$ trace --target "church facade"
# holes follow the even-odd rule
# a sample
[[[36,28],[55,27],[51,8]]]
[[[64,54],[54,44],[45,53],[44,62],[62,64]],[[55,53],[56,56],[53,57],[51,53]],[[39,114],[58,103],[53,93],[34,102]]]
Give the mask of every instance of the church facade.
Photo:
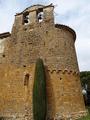
[[[54,17],[53,13],[54,7],[52,4],[47,6],[41,5],[35,5],[25,9],[24,11],[15,15],[15,20],[12,29],[11,34],[7,32],[8,33],[4,33],[0,34],[1,47],[0,48],[0,116],[6,119],[7,120],[8,119],[13,120],[11,119],[23,120],[27,119],[28,120],[33,120],[32,103],[32,93],[34,77],[35,65],[37,59],[39,58],[43,59],[45,67],[46,75],[47,100],[48,101],[47,106],[47,120],[55,120],[66,119],[70,118],[74,119],[84,115],[86,115],[86,111],[81,90],[81,86],[80,82],[79,71],[74,42],[75,44],[76,37],[76,33],[72,29],[67,26],[59,24],[55,24],[54,21]]]

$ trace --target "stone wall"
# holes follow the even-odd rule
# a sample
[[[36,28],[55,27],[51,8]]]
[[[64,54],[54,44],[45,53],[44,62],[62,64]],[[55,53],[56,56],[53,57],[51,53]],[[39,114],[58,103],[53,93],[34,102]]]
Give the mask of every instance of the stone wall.
[[[8,46],[5,44],[9,42],[10,38],[10,33],[6,32],[8,33],[4,33],[0,34],[0,64],[1,64],[6,61],[6,55],[5,57],[6,47],[5,47],[6,45],[8,50]]]
[[[0,65],[0,80],[1,78],[2,82],[0,82],[0,116],[2,116],[9,119],[13,118],[17,119],[16,118],[21,120],[26,118],[31,120],[33,119],[32,104],[32,94],[33,88],[34,74],[35,66],[33,63],[33,65],[26,67],[19,67],[19,68],[13,65]],[[68,116],[73,118],[81,116],[86,113],[82,95],[81,94],[81,87],[79,78],[79,74],[74,71],[60,70],[54,70],[46,68],[46,74],[47,98],[47,119],[58,119],[64,117],[64,118],[68,117]],[[28,82],[24,80],[28,80],[25,77],[28,73],[29,77]]]
[[[83,114],[86,115],[85,107],[84,105],[83,96],[81,94],[81,86],[79,77],[79,73],[74,72],[76,71],[59,70],[58,71],[54,70],[48,70],[47,75],[47,87],[48,109],[48,118],[51,119],[57,119],[59,120],[61,118],[65,119],[66,118],[70,118],[75,119],[77,117],[83,116]]]
[[[36,59],[40,57],[41,58],[44,60],[45,64],[51,68],[51,67],[57,69],[66,69],[78,71],[78,68],[76,54],[74,44],[75,39],[73,33],[68,30],[66,26],[59,25],[60,28],[54,26],[49,26],[49,23],[43,23],[39,24],[38,22],[37,26],[34,26],[34,28],[30,28],[30,25],[26,26],[22,26],[21,30],[17,31],[12,30],[14,31],[13,32],[11,36],[11,40],[6,44],[6,51],[5,56],[8,57],[7,61],[8,63],[12,63],[18,65],[18,66],[29,65],[33,63],[35,63]]]
[[[35,63],[37,59],[38,58],[42,58],[44,62],[46,69],[47,95],[48,103],[47,108],[48,106],[47,114],[48,112],[47,119],[56,119],[65,118],[63,119],[70,117],[75,118],[86,114],[85,108],[82,95],[81,92],[81,88],[79,74],[79,70],[77,60],[74,43],[75,43],[76,35],[74,31],[70,28],[64,25],[56,24],[55,26],[54,21],[53,10],[53,6],[46,6],[48,7],[43,6],[43,11],[44,11],[45,15],[43,20],[40,24],[35,18],[37,8],[42,6],[38,5],[40,6],[34,6],[30,8],[27,9],[21,13],[17,14],[15,17],[15,21],[13,26],[11,36],[6,34],[3,34],[6,36],[0,35],[4,42],[2,46],[4,45],[2,53],[2,55],[0,55],[0,116],[2,116],[8,119],[15,119],[19,120],[28,119],[33,120],[32,114],[32,94],[34,75]],[[29,25],[28,23],[27,25],[23,24],[23,15],[26,11],[31,12],[28,14],[32,14],[32,21]]]
[[[29,115],[30,114],[32,114],[32,111],[29,110],[32,110],[31,105],[32,107],[32,91],[33,85],[34,69],[34,65],[30,66],[26,67],[28,68],[21,67],[23,68],[17,68],[16,66],[12,65],[7,65],[3,64],[5,65],[0,65],[0,80],[3,80],[0,83],[0,116],[7,118],[11,118],[15,117],[24,118],[27,114],[28,111],[30,111]],[[28,85],[25,84],[26,81],[25,80],[26,78],[24,77],[28,74],[29,74]],[[30,116],[28,117],[33,117],[31,116]]]

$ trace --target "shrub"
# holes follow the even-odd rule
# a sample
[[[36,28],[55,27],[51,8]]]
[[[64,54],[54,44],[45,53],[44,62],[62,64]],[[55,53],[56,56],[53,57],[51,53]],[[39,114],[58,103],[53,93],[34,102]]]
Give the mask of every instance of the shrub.
[[[42,59],[37,59],[35,70],[34,80],[33,93],[33,114],[34,120],[45,120],[46,118],[46,111],[47,107],[46,98],[46,82],[45,71]]]

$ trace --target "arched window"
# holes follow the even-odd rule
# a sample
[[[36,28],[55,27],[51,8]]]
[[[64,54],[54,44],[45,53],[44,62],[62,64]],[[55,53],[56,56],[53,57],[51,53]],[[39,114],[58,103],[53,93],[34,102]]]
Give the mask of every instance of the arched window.
[[[24,86],[28,86],[29,82],[29,74],[26,74],[24,80]]]
[[[43,10],[43,8],[39,8],[37,11],[37,16],[38,22],[42,22],[43,20],[44,15]]]
[[[29,23],[30,22],[29,17],[29,12],[25,12],[23,15],[23,22],[25,25]]]

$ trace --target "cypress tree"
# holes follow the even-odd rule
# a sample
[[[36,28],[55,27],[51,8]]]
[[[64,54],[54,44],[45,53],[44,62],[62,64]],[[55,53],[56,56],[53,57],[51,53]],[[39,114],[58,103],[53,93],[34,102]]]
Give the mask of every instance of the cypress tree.
[[[33,114],[34,120],[45,120],[46,118],[46,111],[47,107],[46,98],[46,82],[45,71],[42,59],[38,58],[40,59],[37,59],[36,63],[35,72],[34,79],[33,94]]]

